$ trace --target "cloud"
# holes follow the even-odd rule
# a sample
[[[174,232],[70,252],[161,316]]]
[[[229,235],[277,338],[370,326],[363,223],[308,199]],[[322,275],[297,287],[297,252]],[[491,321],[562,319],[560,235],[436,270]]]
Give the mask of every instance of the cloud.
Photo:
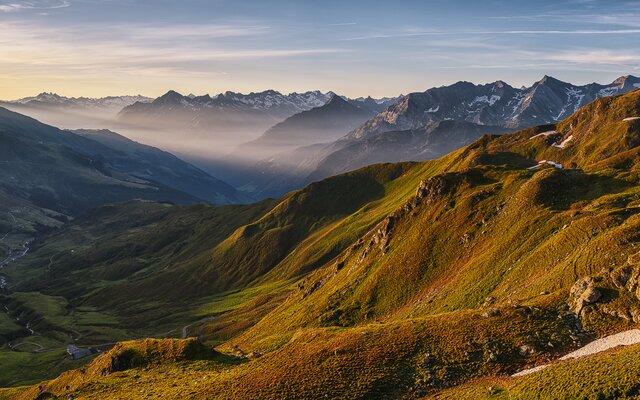
[[[609,13],[605,12],[598,14],[557,13],[522,15],[496,16],[488,17],[490,19],[503,21],[534,22],[547,22],[551,21],[564,24],[573,23],[600,25],[614,25],[632,27],[636,27],[640,26],[639,17],[640,19],[640,13],[627,11],[623,13]]]
[[[65,8],[71,6],[70,1],[62,0],[41,0],[39,1],[34,1],[12,2],[0,1],[0,12],[16,12],[28,10],[49,10],[54,9]]]
[[[0,66],[9,66],[13,69],[36,70],[56,69],[78,73],[93,74],[99,71],[113,73],[118,71],[129,74],[141,73],[164,74],[206,74],[218,68],[228,69],[228,63],[250,60],[290,58],[336,53],[343,50],[330,48],[270,48],[266,46],[257,46],[249,48],[233,43],[225,43],[224,38],[240,36],[260,37],[269,27],[214,25],[188,26],[173,26],[160,33],[161,27],[153,26],[132,27],[116,27],[108,32],[90,27],[69,27],[47,28],[19,22],[0,22]]]
[[[470,37],[478,35],[619,35],[636,34],[640,33],[640,29],[574,29],[572,30],[504,30],[456,31],[435,31],[413,32],[382,34],[376,34],[340,39],[342,41],[353,41],[379,39],[383,39],[406,38],[428,36],[468,36]]]
[[[269,26],[249,25],[210,25],[206,24],[202,25],[164,25],[145,24],[116,27],[122,31],[126,31],[128,37],[140,40],[174,40],[182,38],[187,39],[208,38],[243,37],[264,35],[270,28]]]
[[[563,52],[544,56],[547,60],[566,62],[578,64],[586,64],[590,65],[594,64],[603,65],[630,65],[640,63],[640,53],[637,51],[631,51],[625,52],[602,50],[595,50],[597,51],[567,52]]]
[[[487,34],[516,34],[520,35],[525,34],[560,35],[615,35],[636,34],[640,33],[640,29],[619,29],[603,30],[577,29],[575,30],[515,30],[505,31],[487,32]]]
[[[446,70],[494,70],[517,71],[535,70],[546,73],[553,71],[590,72],[599,73],[624,74],[639,69],[640,61],[640,55],[639,51],[606,50],[602,49],[598,50],[546,51],[540,51],[505,49],[500,58],[494,53],[487,53],[464,62],[457,62],[437,67]],[[496,62],[497,58],[501,61]]]

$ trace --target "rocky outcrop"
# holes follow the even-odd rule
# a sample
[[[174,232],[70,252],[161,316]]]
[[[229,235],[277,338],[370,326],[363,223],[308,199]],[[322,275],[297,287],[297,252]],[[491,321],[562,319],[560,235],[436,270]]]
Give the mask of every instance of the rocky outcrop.
[[[611,272],[610,276],[614,284],[619,288],[625,288],[637,298],[640,300],[640,267],[637,265],[640,257],[640,253],[636,253],[636,254],[629,256],[625,265]]]
[[[602,293],[595,286],[595,279],[592,277],[586,277],[578,280],[572,287],[570,292],[573,299],[572,306],[572,311],[579,315],[581,314],[585,306],[596,303],[602,297]]]
[[[407,201],[399,208],[388,216],[373,229],[374,233],[367,245],[359,257],[358,262],[362,262],[376,245],[382,253],[386,253],[393,231],[396,226],[398,221],[409,215],[419,206],[423,204],[431,204],[452,190],[456,183],[461,180],[465,180],[464,174],[451,173],[439,175],[426,180],[422,180],[419,185],[414,196]]]
[[[454,193],[459,186],[472,184],[475,179],[478,179],[477,172],[468,171],[460,173],[449,173],[441,174],[425,180],[421,180],[417,188],[414,196],[409,199],[400,207],[390,214],[373,228],[367,235],[359,240],[351,246],[347,253],[350,254],[355,251],[360,251],[357,261],[348,269],[350,271],[359,266],[376,247],[382,254],[386,253],[394,231],[401,221],[416,215],[416,209],[421,206],[431,205]],[[453,205],[446,201],[443,208],[448,209]],[[339,264],[341,268],[334,268],[335,272],[342,268],[343,264]]]
[[[640,260],[640,253],[636,253],[628,257],[627,261],[622,266],[608,270],[601,274],[594,277],[584,277],[575,282],[570,292],[570,303],[571,311],[580,316],[583,310],[586,306],[598,303],[608,303],[606,304],[599,304],[598,310],[603,313],[614,317],[636,322],[640,322],[640,305],[627,303],[618,301],[603,301],[603,291],[596,286],[629,293],[636,300],[640,301],[640,266],[637,265]],[[621,298],[628,298],[628,295],[625,296]]]

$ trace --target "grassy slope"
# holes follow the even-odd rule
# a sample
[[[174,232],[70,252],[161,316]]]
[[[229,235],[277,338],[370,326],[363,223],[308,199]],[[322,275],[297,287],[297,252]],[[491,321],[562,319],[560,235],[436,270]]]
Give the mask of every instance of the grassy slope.
[[[281,397],[317,398],[320,394],[345,398],[419,396],[468,381],[475,377],[500,375],[546,361],[593,337],[633,325],[630,315],[638,311],[638,302],[632,290],[615,284],[608,274],[620,267],[636,269],[640,197],[637,173],[640,124],[621,120],[640,111],[640,91],[622,96],[594,102],[554,128],[564,136],[574,135],[571,145],[563,149],[551,146],[559,137],[536,135],[550,127],[532,129],[500,137],[486,136],[466,148],[435,161],[402,167],[378,166],[328,180],[289,196],[262,218],[237,230],[212,251],[237,266],[251,265],[261,273],[224,267],[205,269],[204,276],[215,282],[228,278],[265,285],[305,274],[287,296],[255,297],[209,323],[205,321],[192,328],[206,339],[219,339],[221,332],[233,338],[219,348],[224,351],[267,351],[267,355],[219,374],[200,364],[189,364],[191,392],[179,389],[183,397],[258,398]],[[569,289],[577,278],[592,274],[604,295],[600,303],[586,308],[579,321],[568,309]],[[106,379],[76,389],[88,397],[120,390],[137,399],[138,387],[129,379]],[[230,328],[234,319],[244,317],[268,303],[273,309],[248,330]],[[145,372],[143,380],[158,383],[158,372],[167,374],[166,384],[182,382],[179,366],[171,365]],[[526,169],[544,158],[573,168],[558,170],[549,167]],[[365,176],[364,193],[350,193]],[[480,315],[493,308],[498,309],[488,318]],[[166,399],[177,392],[166,387]]]

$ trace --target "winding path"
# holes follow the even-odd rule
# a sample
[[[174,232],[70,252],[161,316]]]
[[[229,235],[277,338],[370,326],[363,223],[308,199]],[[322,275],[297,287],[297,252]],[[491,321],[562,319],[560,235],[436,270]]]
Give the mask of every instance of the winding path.
[[[35,342],[31,342],[25,341],[26,342],[21,342],[15,345],[9,344],[9,347],[13,350],[24,345],[32,345],[38,347],[38,349],[31,352],[34,353],[38,353],[42,352],[46,350],[46,348],[40,344]]]

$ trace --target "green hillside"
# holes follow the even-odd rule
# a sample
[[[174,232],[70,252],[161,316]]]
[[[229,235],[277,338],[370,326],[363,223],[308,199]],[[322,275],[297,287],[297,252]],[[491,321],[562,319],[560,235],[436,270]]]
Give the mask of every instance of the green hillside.
[[[633,369],[638,353],[635,347],[557,365],[523,378],[506,377],[528,367],[545,364],[595,338],[631,328],[640,320],[638,285],[640,273],[640,188],[639,184],[640,119],[627,119],[640,115],[640,90],[624,95],[595,101],[558,124],[500,136],[487,135],[468,146],[439,159],[423,163],[381,164],[324,180],[272,202],[228,207],[175,207],[143,202],[103,208],[43,238],[33,252],[12,267],[8,274],[15,286],[4,302],[13,310],[26,311],[32,302],[64,301],[67,316],[51,307],[37,318],[43,321],[42,338],[77,328],[76,316],[90,310],[99,321],[117,318],[109,329],[89,328],[101,340],[155,336],[181,336],[177,329],[201,339],[205,356],[193,357],[167,350],[190,344],[172,341],[135,341],[116,346],[79,371],[69,372],[39,388],[11,389],[0,398],[33,398],[46,392],[55,397],[98,398],[309,398],[613,398],[637,396],[640,381]],[[584,385],[576,385],[570,378],[588,373]],[[603,382],[593,377],[597,373],[610,376]]]

